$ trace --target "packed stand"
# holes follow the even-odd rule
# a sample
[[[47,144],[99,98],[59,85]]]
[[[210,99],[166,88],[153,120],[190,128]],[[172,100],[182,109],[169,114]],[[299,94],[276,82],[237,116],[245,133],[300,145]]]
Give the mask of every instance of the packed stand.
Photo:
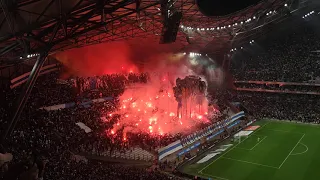
[[[85,163],[74,161],[72,157],[76,154],[86,153],[94,151],[99,152],[128,150],[132,147],[139,146],[145,149],[153,149],[159,146],[164,146],[182,137],[178,136],[165,135],[160,137],[152,137],[142,133],[127,133],[127,140],[123,140],[123,135],[121,131],[117,131],[112,137],[108,133],[121,116],[116,114],[106,121],[102,121],[101,117],[113,111],[117,108],[117,98],[123,90],[111,92],[114,96],[115,100],[92,104],[88,107],[77,105],[73,108],[68,108],[55,111],[49,111],[39,110],[38,107],[71,101],[78,98],[77,95],[72,96],[73,87],[63,82],[56,86],[60,90],[56,90],[54,85],[46,84],[50,82],[57,84],[57,79],[49,76],[43,76],[44,80],[38,83],[29,100],[25,109],[22,113],[16,128],[8,139],[2,153],[9,152],[13,155],[13,159],[9,162],[1,164],[1,170],[0,179],[18,179],[17,175],[22,177],[25,172],[38,179],[127,179],[169,179],[169,176],[163,174],[158,172],[150,172],[136,168],[124,167],[119,165],[99,164],[89,161]],[[2,102],[0,109],[1,133],[3,133],[14,107],[12,102],[18,94],[19,89],[12,90],[6,89],[1,95]],[[86,133],[74,123],[81,122],[91,127],[91,133]],[[48,100],[38,104],[44,98]],[[46,81],[45,77],[51,77]],[[110,86],[114,80],[110,80]],[[113,76],[116,79],[120,76]],[[32,98],[36,98],[35,103]]]
[[[193,143],[199,140],[204,137],[206,137],[209,135],[217,132],[224,129],[225,128],[233,122],[235,122],[231,119],[230,118],[222,120],[221,120],[214,123],[209,126],[206,127],[200,130],[186,136],[181,139],[181,142],[183,146],[185,146]]]
[[[282,32],[278,33],[276,37],[271,37],[269,38],[271,42],[266,42],[266,52],[255,55],[249,52],[237,52],[234,56],[235,63],[233,63],[232,72],[236,80],[252,80],[269,81],[292,82],[313,82],[320,77],[320,58],[316,56],[311,56],[311,51],[316,51],[320,49],[320,44],[315,42],[320,42],[320,36],[316,28],[305,24],[301,26],[295,26],[295,28]],[[240,65],[236,63],[240,61],[238,58],[242,58],[245,57],[244,62]],[[260,44],[249,48],[257,48],[262,43],[257,43]]]
[[[316,92],[314,93],[320,92],[320,86],[313,86],[309,84],[307,85],[295,85],[277,84],[264,84],[246,83],[235,83],[235,86],[238,88],[242,88],[256,90],[270,90],[279,91],[298,92]]]
[[[246,108],[258,118],[270,118],[282,120],[292,120],[309,123],[320,123],[320,97],[315,95],[303,95],[281,94],[274,93],[256,92],[240,92],[240,90],[234,98],[234,101],[240,101],[244,106]]]

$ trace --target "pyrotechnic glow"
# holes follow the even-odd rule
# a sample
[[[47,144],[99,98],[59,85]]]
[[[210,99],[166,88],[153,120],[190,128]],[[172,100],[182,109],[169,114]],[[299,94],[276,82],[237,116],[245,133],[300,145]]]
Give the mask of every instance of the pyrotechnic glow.
[[[204,97],[200,102],[198,97],[184,100],[186,102],[180,110],[181,112],[178,118],[178,103],[175,98],[172,86],[168,81],[163,81],[160,80],[146,84],[138,84],[134,86],[131,86],[125,90],[124,94],[120,98],[120,103],[118,111],[112,114],[120,114],[121,118],[113,128],[113,131],[123,130],[124,133],[129,132],[145,132],[158,135],[169,134],[174,134],[190,130],[200,123],[205,123],[209,122],[205,114],[208,110],[206,97]]]

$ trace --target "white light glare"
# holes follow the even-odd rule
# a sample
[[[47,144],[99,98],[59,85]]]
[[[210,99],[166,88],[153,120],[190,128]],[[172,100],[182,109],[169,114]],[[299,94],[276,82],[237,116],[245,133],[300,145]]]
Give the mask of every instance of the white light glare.
[[[201,56],[201,54],[192,52],[190,52],[189,56],[192,57],[197,56]]]
[[[312,11],[308,13],[301,18],[305,18],[315,13],[316,12]]]
[[[255,15],[253,18],[254,19],[256,19]]]
[[[289,5],[287,4],[283,5],[286,7]]]

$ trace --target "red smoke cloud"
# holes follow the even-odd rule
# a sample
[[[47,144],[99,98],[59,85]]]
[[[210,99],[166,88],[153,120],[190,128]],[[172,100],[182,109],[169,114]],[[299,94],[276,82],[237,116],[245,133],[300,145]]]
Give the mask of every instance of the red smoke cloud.
[[[186,61],[188,56],[180,52],[182,47],[180,44],[160,45],[154,42],[150,42],[141,40],[128,42],[117,42],[94,45],[76,49],[69,50],[55,55],[56,59],[63,63],[68,70],[66,75],[91,76],[116,73],[143,72],[148,72],[151,78],[150,82],[133,88],[128,87],[120,98],[121,108],[115,112],[104,116],[112,116],[112,114],[122,114],[121,119],[110,133],[114,134],[120,129],[124,128],[124,133],[140,131],[159,134],[168,133],[174,133],[182,132],[193,127],[198,123],[209,122],[206,118],[208,101],[204,98],[201,107],[197,106],[191,100],[188,107],[192,113],[187,117],[177,118],[177,110],[178,104],[175,99],[172,88],[174,86],[177,77],[183,78],[188,75],[195,75]]]
[[[120,108],[114,114],[120,114],[121,117],[118,123],[114,125],[110,133],[115,132],[123,129],[124,133],[131,132],[144,132],[158,135],[169,134],[173,134],[190,131],[199,123],[206,123],[210,122],[206,118],[208,107],[208,103],[205,97],[203,96],[201,105],[197,103],[195,98],[190,98],[183,106],[180,116],[178,118],[178,104],[174,97],[173,88],[165,76],[158,76],[154,75],[151,81],[146,84],[136,84],[128,87],[124,93],[120,98]],[[106,116],[112,116],[112,113]],[[188,110],[187,112],[183,110]]]
[[[153,71],[156,69],[163,68],[170,64],[176,63],[183,57],[179,57],[172,55],[177,52],[183,47],[179,44],[161,45],[154,42],[139,39],[137,40],[126,42],[116,42],[100,44],[74,49],[59,53],[55,55],[56,59],[63,63],[68,70],[67,74],[82,76],[91,76],[116,73],[141,72]]]

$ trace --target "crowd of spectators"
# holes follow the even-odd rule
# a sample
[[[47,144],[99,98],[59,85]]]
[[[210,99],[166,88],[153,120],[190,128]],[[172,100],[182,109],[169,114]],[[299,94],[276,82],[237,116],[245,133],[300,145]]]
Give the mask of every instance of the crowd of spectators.
[[[294,28],[282,27],[270,32],[264,37],[250,44],[250,48],[238,51],[233,54],[232,73],[236,80],[235,87],[239,89],[230,100],[239,102],[243,105],[258,118],[272,118],[282,120],[294,120],[302,122],[320,123],[320,98],[319,94],[320,90],[318,84],[320,77],[320,44],[315,42],[320,41],[320,35],[317,27],[312,25],[312,20],[309,22],[301,21],[302,23],[295,24]],[[271,81],[280,83],[269,83],[260,81]]]
[[[94,152],[117,151],[128,150],[133,147],[139,146],[147,150],[154,150],[159,147],[167,145],[181,137],[179,134],[174,136],[173,135],[165,134],[160,137],[156,136],[151,136],[146,133],[126,133],[126,140],[123,139],[123,133],[120,128],[115,134],[110,134],[111,127],[119,120],[120,115],[106,116],[117,108],[118,104],[117,98],[124,90],[124,86],[111,90],[117,85],[115,82],[121,81],[117,84],[124,84],[133,77],[145,77],[144,75],[140,76],[133,76],[119,81],[120,75],[103,76],[103,84],[107,84],[107,91],[101,91],[101,93],[108,93],[113,95],[114,100],[91,104],[90,106],[82,106],[78,104],[72,108],[67,108],[55,111],[46,111],[38,108],[47,105],[59,104],[72,101],[80,101],[79,92],[68,82],[57,82],[57,74],[50,74],[40,78],[34,89],[15,129],[1,149],[2,153],[10,153],[14,156],[11,161],[1,165],[0,179],[17,179],[22,176],[26,177],[25,173],[29,174],[34,179],[120,179],[175,179],[158,171],[149,172],[144,169],[118,165],[92,162],[93,161],[79,162],[75,161],[73,157],[78,154]],[[14,108],[13,102],[16,100],[20,89],[4,89],[1,95],[1,101],[0,112],[1,133],[3,133]],[[91,130],[91,133],[86,133],[75,124],[81,122],[89,126]],[[144,83],[146,79],[142,78],[140,82]],[[108,119],[100,119],[105,115]],[[83,94],[90,90],[86,89]]]
[[[320,77],[320,60],[319,56],[313,56],[312,51],[318,51],[320,47],[319,43],[315,43],[320,40],[320,34],[316,31],[318,29],[306,24],[303,24],[292,29],[281,32],[272,33],[277,34],[276,38],[270,35],[269,42],[263,44],[258,42],[250,47],[252,49],[245,52],[238,52],[234,55],[233,74],[236,80],[252,80],[290,82],[311,82]],[[244,62],[238,65],[239,58],[243,58]],[[261,47],[265,49],[265,51],[261,52]],[[254,53],[258,52],[258,54]]]
[[[76,77],[71,80],[74,85],[77,89],[79,93],[81,93],[92,90],[93,89],[99,90],[99,92],[104,92],[109,94],[107,95],[115,95],[122,92],[120,91],[125,88],[125,86],[131,83],[147,83],[149,78],[148,74],[144,73],[138,74],[132,73],[128,73],[130,74],[116,74],[106,75],[91,77]]]
[[[285,94],[262,92],[241,92],[240,90],[234,98],[234,102],[235,101],[241,102],[247,110],[248,110],[252,113],[258,118],[270,118],[282,120],[292,120],[309,123],[320,123],[320,97],[316,95],[299,95]]]
[[[312,86],[311,84],[305,85],[300,85],[274,84],[264,84],[246,83],[235,83],[235,85],[237,88],[241,88],[261,90],[270,90],[288,92],[301,92],[301,93],[305,92],[309,92],[320,93],[320,86]]]

